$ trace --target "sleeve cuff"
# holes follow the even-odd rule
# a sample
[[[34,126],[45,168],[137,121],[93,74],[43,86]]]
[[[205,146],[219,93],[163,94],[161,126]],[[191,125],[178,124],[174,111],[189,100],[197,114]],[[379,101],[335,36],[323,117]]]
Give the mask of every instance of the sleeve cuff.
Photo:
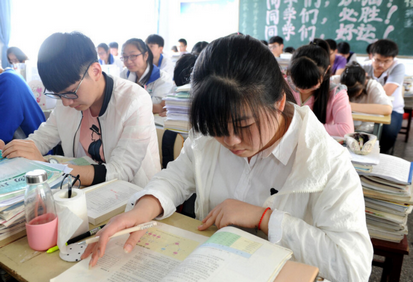
[[[268,226],[269,226],[268,236],[268,240],[272,243],[278,243],[281,241],[282,237],[283,230],[282,229],[282,224],[285,217],[287,213],[282,211],[277,210],[273,210],[270,218]]]
[[[98,165],[96,165],[92,164],[92,165],[94,169],[94,177],[91,185],[93,185],[101,183],[106,181],[106,175],[107,173],[106,166],[102,164]]]
[[[163,209],[163,213],[155,219],[159,220],[170,217],[176,210],[176,208],[171,200],[162,193],[159,191],[154,190],[150,189],[143,189],[143,190],[136,193],[128,200],[125,210],[125,212],[127,212],[133,209],[137,201],[142,197],[146,195],[151,195],[158,199]]]

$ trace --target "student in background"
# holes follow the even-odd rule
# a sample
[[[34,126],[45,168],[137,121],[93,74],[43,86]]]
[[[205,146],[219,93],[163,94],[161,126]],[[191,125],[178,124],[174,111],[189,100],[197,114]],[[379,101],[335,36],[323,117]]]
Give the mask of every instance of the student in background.
[[[294,54],[293,53],[295,52],[295,48],[290,46],[288,47],[286,47],[284,51],[286,53]]]
[[[204,41],[199,41],[201,42],[197,42],[193,47],[191,53],[198,56],[202,51],[208,44],[208,42]]]
[[[336,84],[340,83],[347,86],[347,91],[350,101],[352,111],[370,114],[389,115],[392,111],[392,103],[381,85],[376,81],[366,76],[366,71],[356,62],[354,62],[348,65],[340,76],[332,76],[330,81]]]
[[[274,55],[259,41],[251,37],[238,35],[221,38],[210,43],[197,60],[191,79],[193,97],[190,112],[193,127],[179,157],[153,178],[144,190],[134,195],[129,201],[126,213],[113,218],[98,234],[100,238],[99,242],[88,246],[82,259],[93,253],[89,266],[94,266],[99,258],[103,256],[109,236],[120,230],[149,221],[155,218],[161,219],[171,216],[179,205],[196,192],[196,217],[203,221],[198,230],[205,230],[213,224],[220,228],[231,225],[247,228],[254,232],[259,228],[267,235],[270,242],[292,249],[294,253],[294,260],[319,267],[321,276],[333,281],[368,281],[371,269],[373,250],[366,226],[363,196],[359,178],[350,161],[346,150],[328,135],[310,109],[293,105],[290,91],[277,65]],[[131,234],[123,247],[128,254],[145,232],[136,232]]]
[[[372,60],[373,54],[372,56],[371,50],[371,46],[372,48],[373,43],[370,43],[366,48],[366,54],[368,55],[368,59],[367,57],[366,61],[371,60]]]
[[[3,69],[0,68],[0,111],[1,115],[0,122],[0,139],[4,141],[7,145],[13,138],[25,138],[38,129],[41,123],[45,121],[45,117],[40,107],[35,99],[31,90],[23,78],[11,69],[6,69],[3,73]]]
[[[102,65],[116,65],[119,69],[119,71],[122,71],[124,66],[122,61],[120,59],[116,58],[110,53],[108,44],[102,43],[100,44],[99,44],[97,48],[97,52],[99,57],[99,63]]]
[[[118,48],[118,43],[116,42],[111,42],[110,44],[109,42],[110,53],[115,57],[119,57]]]
[[[136,83],[145,88],[152,98],[153,106],[153,113],[155,114],[163,112],[164,102],[162,99],[171,90],[173,83],[171,76],[166,73],[153,64],[153,55],[149,47],[141,39],[133,38],[125,42],[122,47],[122,59],[126,67],[121,73],[120,77]]]
[[[326,39],[328,40],[325,40],[328,44],[330,48],[330,53],[329,53],[331,69],[330,71],[332,76],[333,75],[339,75],[343,72],[345,67],[347,63],[346,58],[342,57],[337,54],[337,44],[334,40],[330,39]]]
[[[13,64],[24,63],[28,58],[22,51],[22,50],[16,47],[11,47],[7,49],[7,56],[9,63],[13,65]]]
[[[349,100],[345,86],[340,84],[338,85],[330,84],[330,72],[329,47],[325,40],[320,39],[316,39],[308,45],[303,46],[297,49],[294,53],[287,71],[289,83],[296,101],[298,105],[302,106],[307,105],[312,109],[318,119],[324,126],[327,132],[332,136],[339,136],[343,137],[345,134],[354,132],[354,127]]]
[[[404,99],[402,95],[402,90],[405,72],[405,66],[397,60],[396,56],[398,55],[398,47],[396,43],[387,39],[382,39],[375,42],[371,47],[372,59],[371,61],[364,62],[362,66],[369,76],[380,83],[382,85],[387,96],[391,96],[394,98],[393,102],[393,109],[391,115],[391,125],[383,125],[382,135],[380,141],[380,149],[382,153],[389,153],[390,149],[394,146],[397,136],[401,128],[402,124],[404,109]]]
[[[197,55],[193,54],[185,54],[181,56],[181,57],[176,63],[176,65],[174,71],[174,81],[176,86],[178,87],[190,83],[190,76],[191,74],[197,58]]]
[[[177,46],[173,45],[175,46],[172,46],[171,51],[174,53],[178,53],[178,51]]]
[[[44,94],[57,99],[61,99],[47,121],[25,140],[13,140],[3,148],[3,156],[10,158],[23,157],[33,160],[45,161],[43,155],[56,146],[60,142],[66,157],[80,157],[88,155],[99,164],[82,166],[68,165],[73,169],[71,173],[75,175],[79,174],[82,185],[89,185],[111,180],[115,178],[135,183],[143,188],[156,172],[160,172],[160,164],[156,130],[152,113],[152,104],[147,92],[135,84],[120,78],[110,76],[101,71],[101,66],[97,61],[97,55],[95,47],[91,40],[81,33],[55,33],[48,37],[40,47],[38,58],[38,69],[40,77],[46,89]]]
[[[284,45],[283,42],[283,38],[279,36],[274,36],[270,38],[269,41],[268,47],[273,54],[278,59],[283,52]]]
[[[187,41],[184,39],[182,38],[178,40],[178,48],[180,53],[188,53],[187,50]]]
[[[153,64],[170,75],[172,76],[174,67],[174,65],[169,57],[165,56],[163,53],[164,43],[164,39],[160,36],[156,34],[152,34],[147,37],[147,38],[145,42],[152,52],[153,56]]]
[[[350,51],[350,47],[349,43],[345,42],[339,42],[337,46],[337,54],[347,59],[347,64],[351,64],[352,62],[356,62],[357,64],[357,57],[355,53]]]

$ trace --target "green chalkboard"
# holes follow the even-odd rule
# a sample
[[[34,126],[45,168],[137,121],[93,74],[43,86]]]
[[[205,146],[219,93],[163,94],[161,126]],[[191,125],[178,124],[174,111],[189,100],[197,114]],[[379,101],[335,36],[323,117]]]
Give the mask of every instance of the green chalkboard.
[[[393,40],[399,45],[399,55],[413,55],[413,0],[289,0],[240,0],[239,19],[239,31],[259,39],[264,39],[268,40],[271,36],[278,35],[284,38],[284,47],[291,46],[297,48],[306,44],[314,38],[334,39],[338,42],[345,41],[350,42],[351,50],[357,53],[365,53],[367,45],[378,39],[385,38]]]

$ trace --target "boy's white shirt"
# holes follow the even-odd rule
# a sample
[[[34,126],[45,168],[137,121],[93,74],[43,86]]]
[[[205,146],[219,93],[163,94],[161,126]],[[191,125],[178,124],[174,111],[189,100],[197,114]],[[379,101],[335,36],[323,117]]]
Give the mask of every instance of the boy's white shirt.
[[[233,164],[234,158],[227,158],[227,163],[223,163],[226,149],[213,138],[202,136],[191,131],[179,157],[173,162],[169,163],[167,168],[156,175],[143,191],[136,194],[129,201],[126,210],[132,209],[135,202],[144,195],[150,194],[159,199],[164,211],[160,219],[170,216],[175,210],[177,206],[196,192],[195,214],[201,221],[216,204],[226,199],[217,195],[215,190],[234,191],[234,185],[236,192],[229,197],[255,204],[260,200],[263,207],[271,207],[273,211],[269,223],[269,240],[293,250],[295,260],[319,267],[321,276],[333,281],[368,281],[371,269],[373,250],[366,226],[363,194],[359,178],[350,160],[346,150],[327,134],[323,126],[308,107],[295,107],[294,118],[286,134],[269,154],[266,165],[272,166],[274,173],[262,176],[257,170],[251,184],[237,176],[240,169],[239,164]],[[278,188],[279,192],[270,197],[269,188]],[[256,155],[254,166],[266,159]],[[250,196],[263,192],[268,193],[268,197]],[[270,187],[279,181],[281,187]],[[217,170],[221,165],[225,170]],[[283,172],[277,175],[277,169]]]
[[[156,129],[152,112],[152,102],[146,91],[138,85],[116,77],[112,77],[114,81],[114,88],[106,112],[99,119],[101,127],[103,148],[106,164],[106,182],[115,178],[135,183],[143,188],[154,175],[160,171],[160,163]],[[65,157],[81,157],[86,155],[79,141],[82,113],[72,108],[63,106],[62,102],[58,101],[57,105],[46,122],[42,123],[37,131],[29,135],[28,139],[33,140],[40,152],[44,155],[61,141]]]

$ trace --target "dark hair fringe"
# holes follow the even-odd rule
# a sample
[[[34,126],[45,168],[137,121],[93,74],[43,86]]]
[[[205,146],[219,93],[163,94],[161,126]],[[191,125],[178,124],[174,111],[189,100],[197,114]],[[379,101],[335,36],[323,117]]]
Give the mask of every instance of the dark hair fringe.
[[[105,43],[101,43],[96,47],[99,48],[103,48],[107,54],[108,51],[109,53],[109,46]]]
[[[97,61],[97,54],[96,49],[92,41],[86,36],[78,32],[73,32],[71,33],[55,33],[48,37],[42,44],[39,50],[37,66],[40,77],[46,89],[57,93],[62,91],[71,85],[77,82],[81,79],[81,75],[85,72],[87,67],[93,62]]]
[[[189,54],[183,54],[177,61],[174,70],[174,75],[173,79],[177,87],[190,83],[190,77],[197,58],[197,56],[193,54],[187,53]]]
[[[393,57],[393,58],[397,56],[399,51],[398,49],[398,45],[393,41],[388,39],[381,39],[377,41],[371,46],[371,54],[378,54],[385,57]]]
[[[145,41],[146,44],[156,44],[160,47],[164,47],[164,39],[160,36],[156,34],[150,34]]]
[[[265,113],[268,119],[270,115],[276,116],[278,111],[273,104],[278,101],[286,94],[288,101],[295,102],[290,90],[282,75],[276,60],[268,48],[259,41],[249,36],[234,35],[218,39],[210,43],[200,55],[196,62],[192,76],[192,85],[191,89],[192,101],[190,112],[190,120],[194,130],[204,135],[217,136],[230,136],[229,123],[232,121],[233,133],[237,135],[243,133],[240,129],[247,110],[250,112],[260,130],[260,114]],[[289,116],[293,114],[287,111]]]

